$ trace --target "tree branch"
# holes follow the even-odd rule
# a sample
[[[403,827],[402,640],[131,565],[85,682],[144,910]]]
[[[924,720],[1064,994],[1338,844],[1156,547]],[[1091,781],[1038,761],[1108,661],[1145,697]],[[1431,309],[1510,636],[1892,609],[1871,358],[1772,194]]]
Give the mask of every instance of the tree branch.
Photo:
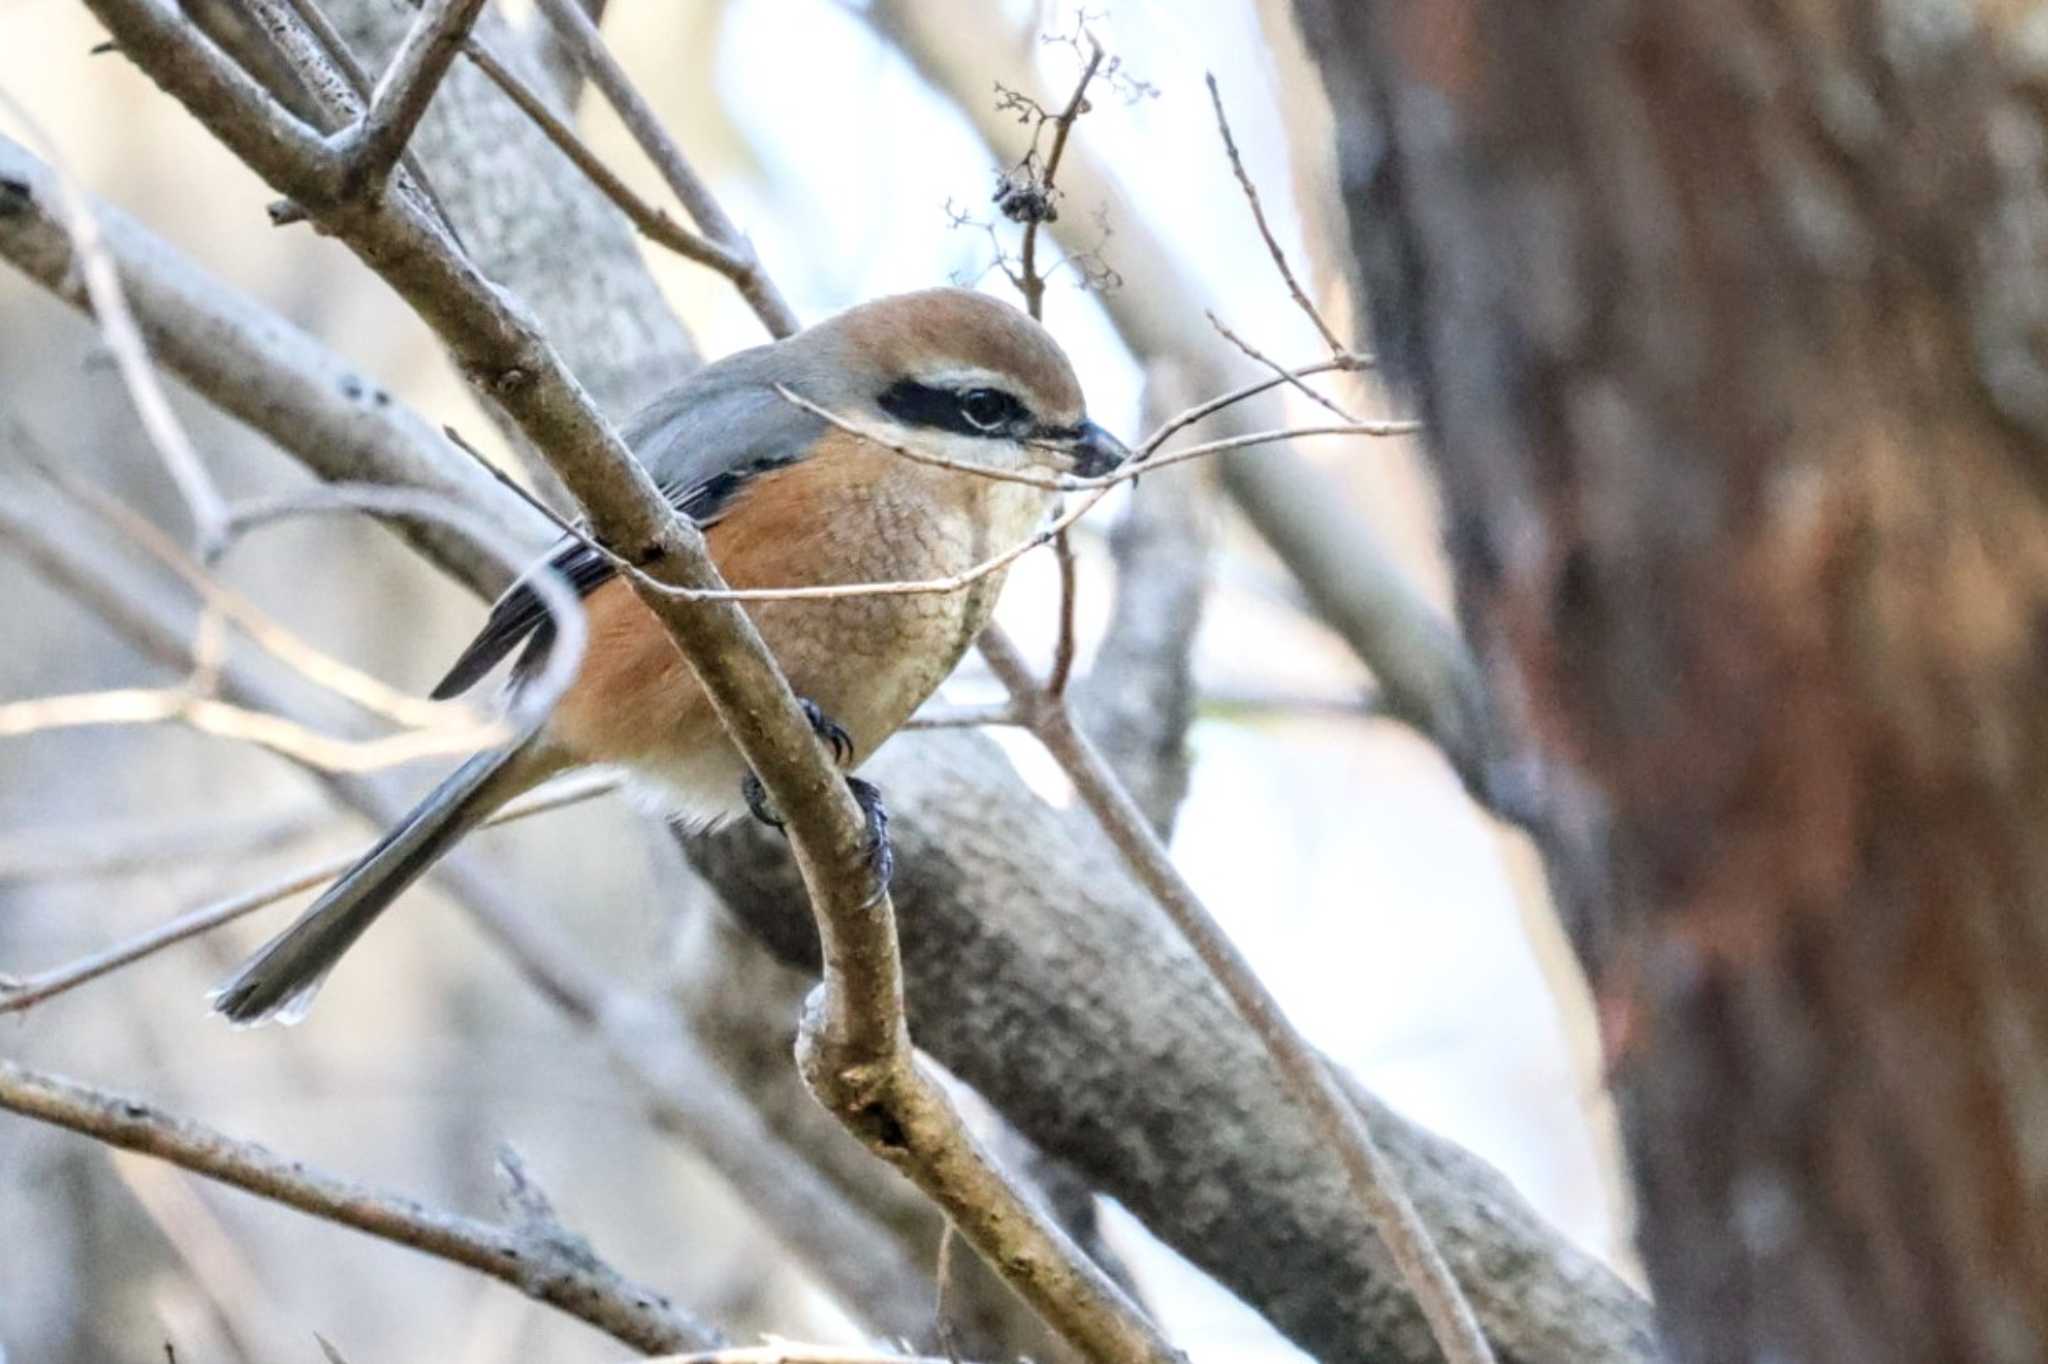
[[[1191,476],[1146,480],[1133,486],[1128,507],[1110,532],[1117,577],[1110,619],[1090,671],[1074,689],[1072,703],[1078,721],[1099,747],[1160,837],[1167,837],[1190,779],[1187,733],[1194,717],[1193,650],[1205,605],[1214,535],[1204,481]],[[1159,427],[1188,405],[1184,382],[1176,366],[1161,362],[1148,371],[1144,396],[1145,425]]]
[[[484,0],[428,0],[370,97],[369,104],[358,120],[332,138],[331,145],[348,163],[344,175],[351,190],[373,199],[380,196],[392,171],[400,159],[482,7]]]
[[[570,1243],[558,1229],[507,1228],[428,1208],[412,1200],[338,1178],[138,1100],[102,1091],[0,1059],[0,1109],[68,1129],[112,1146],[145,1154],[277,1203],[481,1272],[588,1324],[647,1354],[717,1348],[718,1333],[688,1316],[655,1291],[625,1279],[579,1243]]]
[[[356,368],[300,329],[206,273],[164,241],[106,202],[94,198],[89,205],[143,334],[159,362],[210,403],[294,452],[322,480],[418,488],[477,509],[534,553],[546,544],[546,529],[472,464],[427,456],[439,442],[435,431]],[[52,209],[59,191],[54,172],[15,143],[0,135],[0,255],[72,306],[90,311],[91,299],[78,282],[76,254]],[[501,564],[481,548],[442,524],[400,519],[396,528],[430,560],[483,596],[495,596],[510,578]]]
[[[715,267],[730,280],[774,337],[793,334],[802,324],[760,265],[751,243],[738,230],[603,43],[595,22],[576,0],[536,0],[560,40],[603,93],[703,234],[726,253],[728,264]]]
[[[1141,810],[1087,738],[1081,734],[1064,699],[1042,687],[1006,636],[992,626],[980,638],[979,649],[1024,715],[1028,727],[1066,773],[1112,843],[1205,964],[1281,1072],[1294,1101],[1303,1107],[1345,1170],[1352,1197],[1387,1248],[1450,1364],[1490,1364],[1494,1356],[1475,1314],[1359,1110],[1344,1097],[1331,1070],[1286,1019],[1284,1012],[1178,871]]]

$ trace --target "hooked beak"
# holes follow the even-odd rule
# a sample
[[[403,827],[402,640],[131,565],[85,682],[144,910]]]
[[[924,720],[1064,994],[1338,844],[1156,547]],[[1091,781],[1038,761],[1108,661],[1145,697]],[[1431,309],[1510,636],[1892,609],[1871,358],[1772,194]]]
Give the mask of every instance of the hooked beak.
[[[1128,448],[1114,436],[1091,421],[1083,421],[1067,445],[1074,460],[1074,473],[1085,478],[1099,477],[1115,471],[1130,455]]]

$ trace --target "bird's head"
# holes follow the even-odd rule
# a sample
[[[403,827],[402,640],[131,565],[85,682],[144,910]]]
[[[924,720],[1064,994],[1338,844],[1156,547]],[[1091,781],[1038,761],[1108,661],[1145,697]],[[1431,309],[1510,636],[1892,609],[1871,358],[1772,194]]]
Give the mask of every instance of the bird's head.
[[[849,309],[791,339],[805,376],[805,396],[832,410],[935,453],[1004,468],[1034,468],[1093,477],[1113,471],[1130,453],[1116,438],[1088,419],[1081,386],[1065,353],[1044,327],[1016,308],[968,289],[943,288],[886,297]]]

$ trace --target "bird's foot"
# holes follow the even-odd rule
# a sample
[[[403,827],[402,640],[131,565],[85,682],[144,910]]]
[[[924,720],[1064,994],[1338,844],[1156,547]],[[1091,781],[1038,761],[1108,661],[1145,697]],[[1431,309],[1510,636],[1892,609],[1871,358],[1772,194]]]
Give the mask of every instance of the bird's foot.
[[[889,816],[880,790],[872,783],[850,775],[846,780],[848,789],[862,813],[864,824],[864,859],[873,883],[865,904],[872,905],[888,892],[894,871],[893,844],[889,834]],[[749,810],[756,819],[779,831],[785,830],[785,824],[769,803],[762,782],[750,771],[742,780],[742,794]]]
[[[888,893],[893,875],[894,863],[893,844],[889,834],[889,817],[879,788],[864,779],[848,776],[847,785],[864,816],[866,839],[866,858],[873,885],[865,903],[871,906]]]
[[[849,732],[829,716],[814,701],[799,697],[799,703],[814,733],[828,748],[837,764],[843,767],[850,763],[855,753],[854,742]]]
[[[836,764],[843,767],[851,762],[855,754],[855,747],[851,734],[808,698],[799,697],[798,702],[816,737],[826,746]],[[778,831],[784,829],[784,822],[769,803],[765,790],[758,777],[750,771],[743,779],[741,789],[746,806],[754,818]]]
[[[785,829],[784,822],[769,803],[765,789],[758,776],[750,769],[743,778],[741,784],[742,797],[751,815],[760,822],[778,831]]]

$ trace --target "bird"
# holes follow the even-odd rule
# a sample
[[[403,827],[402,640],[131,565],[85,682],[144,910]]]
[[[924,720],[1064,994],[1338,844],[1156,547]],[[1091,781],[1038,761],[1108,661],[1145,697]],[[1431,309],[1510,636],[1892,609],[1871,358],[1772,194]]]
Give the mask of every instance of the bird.
[[[670,502],[702,530],[711,559],[728,584],[741,589],[927,580],[958,575],[1027,540],[1047,518],[1057,494],[1046,479],[995,478],[908,458],[890,445],[953,462],[1027,474],[1097,476],[1116,470],[1130,452],[1087,414],[1081,382],[1056,339],[1023,311],[974,290],[941,287],[865,301],[782,339],[723,357],[654,398],[621,428],[626,443]],[[556,634],[532,575],[553,572],[581,599],[586,647],[567,688],[528,739],[470,757],[208,998],[235,1025],[299,1021],[337,961],[396,898],[459,840],[511,799],[562,773],[588,767],[621,770],[669,816],[703,829],[745,812],[778,822],[674,642],[603,549],[573,534],[503,594],[431,695],[441,700],[465,693],[515,652],[509,687],[527,685],[544,665]],[[998,570],[951,592],[747,601],[746,608],[866,813],[878,889],[889,874],[886,813],[876,788],[851,774],[937,689],[990,619],[1005,575]]]

